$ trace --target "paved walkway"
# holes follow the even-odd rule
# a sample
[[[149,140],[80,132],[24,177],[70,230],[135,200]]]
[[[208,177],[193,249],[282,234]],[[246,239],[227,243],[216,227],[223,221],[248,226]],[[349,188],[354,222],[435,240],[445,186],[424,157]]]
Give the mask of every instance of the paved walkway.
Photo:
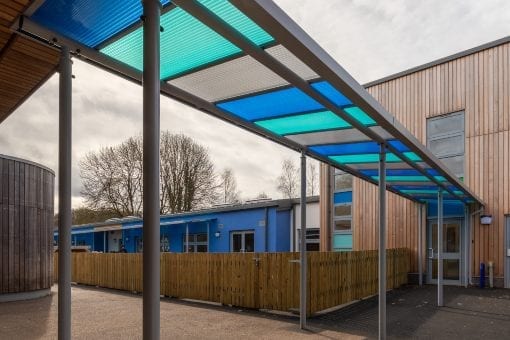
[[[303,332],[299,330],[297,317],[276,315],[262,312],[168,299],[161,299],[161,334],[163,339],[195,338],[199,339],[350,339],[373,338],[377,337],[377,298],[375,297],[327,314],[315,316],[309,320],[311,332]],[[457,339],[507,339],[510,334],[510,290],[487,290],[445,287],[445,308],[435,308],[435,286],[426,286],[422,288],[408,287],[390,292],[388,296],[388,333],[390,338]],[[141,319],[142,300],[140,296],[111,290],[74,286],[72,290],[73,302],[73,339],[141,339]],[[0,339],[56,339],[57,298],[55,287],[52,296],[36,300],[0,304]]]

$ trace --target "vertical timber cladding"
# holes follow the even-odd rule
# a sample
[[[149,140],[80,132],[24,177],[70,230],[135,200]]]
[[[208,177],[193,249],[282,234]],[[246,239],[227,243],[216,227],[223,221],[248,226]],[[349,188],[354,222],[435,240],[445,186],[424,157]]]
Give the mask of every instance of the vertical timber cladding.
[[[50,288],[52,284],[53,252],[54,174],[51,170],[34,163],[11,157],[0,155],[0,294],[27,292]]]
[[[510,212],[510,124],[510,43],[508,38],[497,44],[492,44],[399,76],[369,84],[367,90],[393,115],[424,144],[426,144],[426,119],[458,111],[465,111],[465,184],[487,204],[485,212],[493,215],[493,224],[488,226],[480,226],[479,216],[475,216],[472,235],[474,242],[472,246],[473,258],[471,265],[474,277],[479,275],[479,262],[495,261],[495,277],[503,277],[504,254],[504,214]],[[377,213],[376,209],[377,187],[355,178],[354,183],[354,250],[375,249],[377,243],[376,232]],[[417,271],[417,230],[416,205],[388,192],[388,247],[409,247],[413,252],[412,270]]]

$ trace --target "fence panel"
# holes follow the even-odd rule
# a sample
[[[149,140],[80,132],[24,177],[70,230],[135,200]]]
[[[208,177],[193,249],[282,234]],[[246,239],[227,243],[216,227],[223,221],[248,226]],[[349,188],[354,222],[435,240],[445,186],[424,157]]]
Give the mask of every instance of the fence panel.
[[[299,253],[200,253],[186,254],[165,253],[161,255],[161,295],[215,302],[247,308],[268,309],[287,311],[299,309]],[[378,250],[338,252],[308,252],[308,297],[307,310],[309,314],[376,294],[378,287]],[[72,253],[72,281],[77,283],[129,291],[142,292],[142,254]],[[407,283],[407,274],[410,270],[409,248],[387,249],[387,288],[391,289]],[[58,256],[54,256],[54,280],[58,277]]]

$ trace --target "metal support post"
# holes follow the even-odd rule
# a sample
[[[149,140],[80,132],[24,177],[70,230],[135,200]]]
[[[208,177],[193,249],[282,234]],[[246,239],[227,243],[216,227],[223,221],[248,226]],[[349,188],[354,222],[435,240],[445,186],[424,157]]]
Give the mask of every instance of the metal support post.
[[[157,0],[143,0],[143,13],[144,17],[143,30],[143,157],[143,233],[144,240],[143,255],[143,340],[156,340],[160,338],[160,219],[159,180],[160,149],[159,145],[160,133],[160,21],[161,3]]]
[[[72,148],[72,66],[68,47],[62,45],[59,69],[59,173],[59,218],[58,231],[59,235],[58,242],[59,259],[58,264],[58,340],[67,340],[71,339],[71,227],[72,223],[71,204],[71,170]]]
[[[422,204],[418,204],[418,262],[419,286],[423,286],[423,243],[422,237],[423,231],[423,225],[422,216],[423,206]]]
[[[379,173],[379,252],[378,256],[379,260],[378,272],[379,284],[379,339],[386,339],[386,150],[384,144],[380,144]]]
[[[300,329],[306,329],[307,303],[307,264],[306,241],[306,157],[303,150],[301,153],[301,195],[300,199],[301,219],[300,248]]]
[[[437,242],[438,240],[437,249],[437,266],[438,270],[437,279],[437,303],[439,307],[444,306],[443,299],[443,261],[442,257],[443,249],[443,193],[441,189],[438,192],[438,206],[437,237]]]

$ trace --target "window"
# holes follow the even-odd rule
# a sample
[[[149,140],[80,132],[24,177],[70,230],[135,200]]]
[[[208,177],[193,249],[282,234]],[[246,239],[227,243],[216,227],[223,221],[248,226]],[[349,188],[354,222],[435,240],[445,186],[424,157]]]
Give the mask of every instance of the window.
[[[189,234],[188,237],[188,242],[186,242],[186,234],[183,234],[183,251],[186,252],[186,243],[188,243],[188,252],[207,252],[208,250],[208,243],[207,234],[205,233],[201,233],[199,234]]]
[[[307,228],[306,231],[306,250],[309,251],[319,251],[320,249],[320,228]],[[301,229],[298,229],[298,249],[300,249],[301,233]]]
[[[169,238],[167,234],[161,234],[160,237],[160,252],[169,252],[170,250],[170,245]]]
[[[333,250],[339,251],[346,250],[352,250],[352,175],[346,173],[335,168],[334,179],[333,215],[332,246]]]
[[[254,231],[241,231],[237,232],[231,232],[231,252],[254,252]]]
[[[450,170],[458,177],[463,179],[464,175],[465,132],[464,127],[464,112],[456,112],[444,116],[429,118],[427,121],[427,146],[435,156],[439,158],[446,166]]]

